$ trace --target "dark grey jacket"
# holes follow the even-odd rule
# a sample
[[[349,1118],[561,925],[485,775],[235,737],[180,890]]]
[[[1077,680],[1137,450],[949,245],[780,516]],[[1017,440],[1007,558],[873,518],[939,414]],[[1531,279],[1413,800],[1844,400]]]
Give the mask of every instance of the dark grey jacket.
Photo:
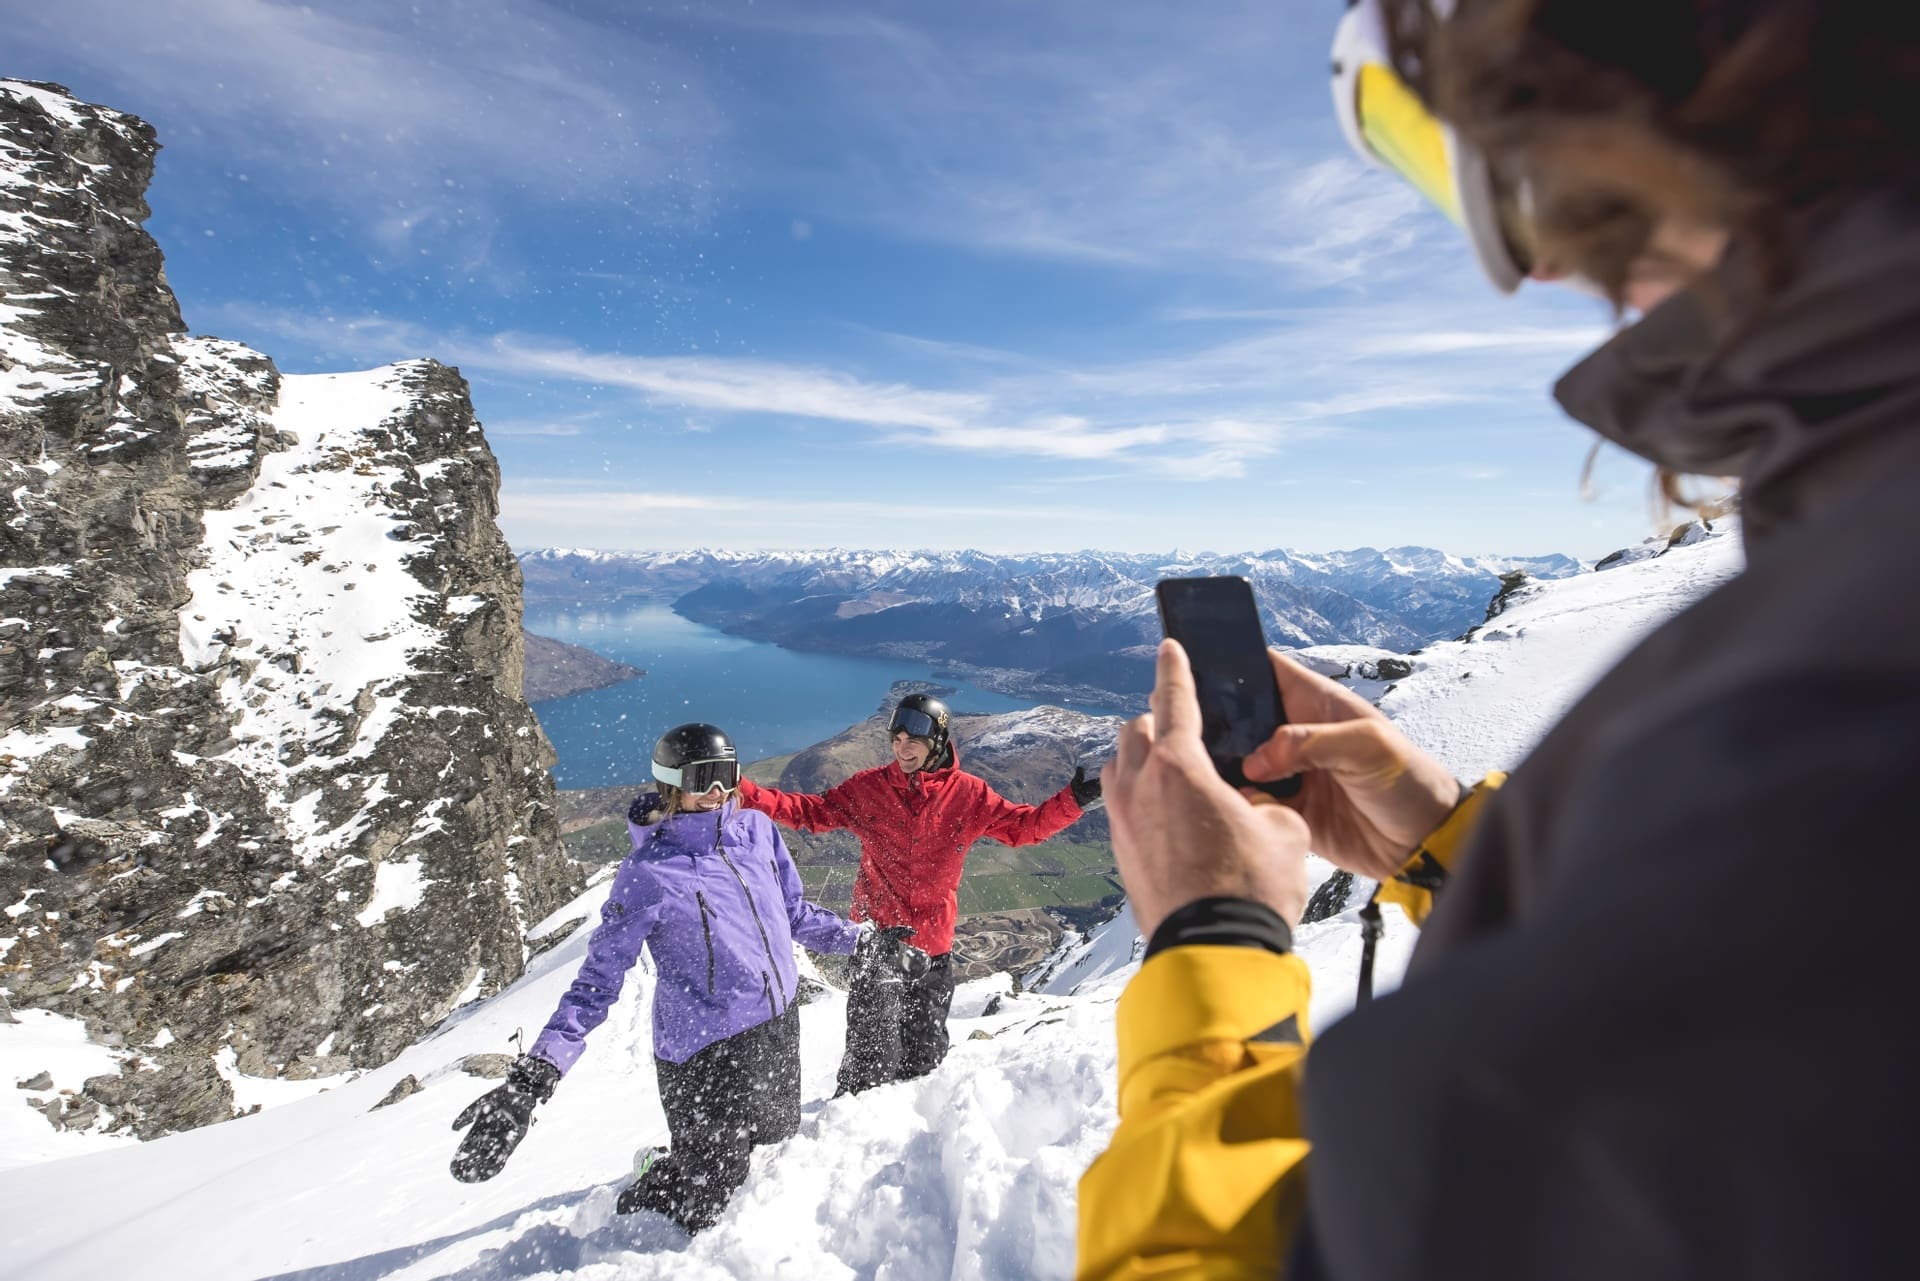
[[[1568,373],[1557,392],[1568,411],[1619,444],[1673,469],[1741,477],[1749,569],[1649,638],[1563,719],[1488,808],[1427,926],[1404,987],[1333,1028],[1312,1051],[1308,1072],[1314,1246],[1327,1275],[1376,1281],[1443,1278],[1860,1278],[1920,1275],[1912,1201],[1920,1139],[1920,1002],[1912,967],[1920,894],[1920,229],[1920,197],[1863,201],[1810,226],[1797,281],[1762,307],[1737,253],[1701,287],[1662,306]]]

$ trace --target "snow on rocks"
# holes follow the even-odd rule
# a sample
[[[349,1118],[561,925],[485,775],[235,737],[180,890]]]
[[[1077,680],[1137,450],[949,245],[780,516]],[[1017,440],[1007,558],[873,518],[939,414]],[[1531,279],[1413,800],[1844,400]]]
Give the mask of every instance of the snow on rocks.
[[[223,671],[219,695],[234,715],[232,761],[269,782],[271,792],[292,800],[300,765],[312,751],[348,756],[377,742],[397,709],[381,692],[396,689],[416,670],[416,657],[440,644],[437,632],[415,618],[427,589],[406,570],[415,550],[393,535],[403,530],[405,517],[384,499],[406,479],[403,460],[381,458],[376,429],[400,416],[410,397],[398,366],[355,374],[284,378],[272,424],[292,443],[262,460],[259,480],[229,507],[204,513],[206,564],[188,578],[193,597],[180,613],[180,650],[188,668]],[[351,843],[364,828],[351,822],[297,828],[304,862]]]
[[[83,1019],[98,1040],[154,1048],[85,1083],[95,1119],[149,1135],[230,1118],[244,1090],[217,1069],[225,1053],[245,1079],[339,1075],[386,1061],[475,990],[487,991],[520,971],[525,920],[577,889],[577,872],[560,851],[545,744],[522,698],[517,569],[495,522],[499,473],[457,372],[427,360],[359,374],[282,379],[267,356],[219,339],[188,336],[145,219],[156,137],[142,121],[77,101],[55,85],[0,81],[0,515],[8,561],[0,585],[0,856],[0,900],[36,893],[34,911],[9,924],[0,1002]]]

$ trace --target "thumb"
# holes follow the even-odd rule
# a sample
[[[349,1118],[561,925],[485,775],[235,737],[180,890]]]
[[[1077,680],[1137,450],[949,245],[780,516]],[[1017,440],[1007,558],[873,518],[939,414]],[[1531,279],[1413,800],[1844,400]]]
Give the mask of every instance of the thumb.
[[[451,1128],[457,1131],[465,1128],[477,1119],[480,1111],[490,1096],[490,1093],[475,1100],[470,1104],[454,1119]]]
[[[1386,782],[1406,768],[1378,722],[1369,719],[1317,724],[1292,724],[1284,726],[1245,759],[1243,767],[1248,779],[1266,782],[1310,770],[1331,772],[1347,778]]]
[[[1085,782],[1086,770],[1084,765],[1077,765],[1069,785],[1076,786]]]

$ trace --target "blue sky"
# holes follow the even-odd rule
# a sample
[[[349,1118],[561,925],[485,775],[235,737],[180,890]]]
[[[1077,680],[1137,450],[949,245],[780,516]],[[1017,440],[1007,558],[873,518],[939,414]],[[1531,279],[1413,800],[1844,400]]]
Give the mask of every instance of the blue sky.
[[[1546,395],[1553,376],[1606,333],[1600,304],[1536,287],[1504,300],[1481,281],[1455,229],[1408,191],[1349,157],[1327,102],[1326,52],[1339,1],[980,0],[964,5],[807,0],[619,1],[64,0],[12,7],[1,75],[51,80],[154,122],[163,143],[150,221],[191,328],[251,343],[297,374],[430,355],[462,368],[503,469],[502,522],[515,547],[977,547],[989,550],[1317,549],[1420,543],[1459,552],[1602,554],[1651,530],[1645,468],[1616,452],[1602,455],[1592,502],[1578,492],[1591,435],[1563,419]]]

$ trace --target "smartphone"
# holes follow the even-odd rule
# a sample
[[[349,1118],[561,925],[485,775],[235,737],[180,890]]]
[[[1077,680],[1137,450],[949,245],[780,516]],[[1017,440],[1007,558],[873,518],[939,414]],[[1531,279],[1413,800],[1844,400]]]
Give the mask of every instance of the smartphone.
[[[1250,782],[1242,771],[1242,760],[1287,721],[1250,584],[1238,576],[1167,578],[1157,584],[1156,593],[1164,635],[1181,643],[1190,658],[1201,712],[1203,741],[1220,775],[1235,787],[1252,787],[1282,799],[1297,794],[1302,783],[1299,775],[1271,782]]]

